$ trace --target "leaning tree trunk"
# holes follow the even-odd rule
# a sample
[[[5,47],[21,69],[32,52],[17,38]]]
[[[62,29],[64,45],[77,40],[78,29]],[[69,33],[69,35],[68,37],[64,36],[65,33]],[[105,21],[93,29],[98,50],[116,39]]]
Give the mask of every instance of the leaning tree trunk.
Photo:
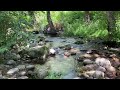
[[[107,21],[108,25],[107,23],[108,29],[107,27],[108,33],[108,39],[111,40],[113,39],[113,36],[115,36],[116,30],[116,24],[115,26],[116,22],[114,14],[114,11],[108,11],[106,12],[107,14]]]
[[[50,11],[47,11],[47,20],[51,30],[55,30],[55,28],[52,21],[50,13]]]
[[[91,16],[89,11],[85,11],[85,22],[89,23],[91,19]]]

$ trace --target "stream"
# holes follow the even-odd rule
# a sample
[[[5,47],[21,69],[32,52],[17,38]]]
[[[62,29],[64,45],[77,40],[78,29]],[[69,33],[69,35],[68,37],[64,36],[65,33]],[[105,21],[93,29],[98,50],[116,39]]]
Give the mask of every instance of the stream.
[[[0,79],[80,79],[89,78],[87,79],[100,78],[107,78],[107,79],[115,77],[110,73],[116,72],[115,68],[113,67],[118,66],[117,68],[119,68],[120,63],[116,61],[115,62],[111,61],[113,58],[117,58],[116,57],[113,52],[109,52],[108,54],[108,50],[104,49],[105,45],[104,47],[101,43],[98,44],[99,41],[91,42],[87,42],[81,38],[67,37],[57,37],[45,36],[45,35],[41,33],[39,34],[35,34],[34,40],[38,40],[37,39],[39,36],[45,38],[45,40],[44,41],[40,41],[40,45],[37,45],[32,43],[32,47],[34,48],[27,47],[27,49],[25,49],[29,51],[24,51],[20,53],[16,53],[15,50],[11,53],[12,52],[8,52],[4,55],[5,57],[5,61],[0,64]],[[54,55],[51,55],[49,51],[49,56],[44,55],[44,53],[48,53],[43,49],[41,47],[45,45],[43,44],[49,44],[51,49],[55,51]],[[108,63],[110,67],[108,71],[108,68],[104,67],[104,65],[107,65]],[[44,64],[39,64],[42,63],[37,61],[40,61],[43,60],[44,62]],[[77,42],[81,42],[79,44],[75,43]],[[106,58],[106,56],[109,57],[111,58]],[[112,56],[112,57],[110,56],[111,54]],[[81,69],[85,68],[84,69],[84,70]],[[85,73],[85,74],[83,73],[84,71]],[[43,59],[46,58],[45,60]],[[39,51],[40,49],[40,53]],[[99,60],[99,64],[98,62]],[[87,71],[86,69],[87,67]]]
[[[50,68],[50,73],[51,75],[49,76],[53,75],[53,73],[56,75],[58,75],[60,72],[61,76],[57,79],[61,78],[62,79],[69,79],[80,78],[77,75],[76,71],[77,63],[76,58],[77,58],[81,55],[86,53],[84,52],[93,48],[95,48],[95,45],[94,45],[90,43],[75,44],[75,42],[83,40],[80,38],[76,38],[78,39],[71,37],[53,37],[47,36],[45,40],[47,43],[51,43],[51,48],[52,48],[57,52],[55,56],[53,57],[47,58],[50,60],[46,63],[50,63],[51,69]],[[66,47],[64,46],[68,46],[65,48],[69,47],[77,50],[76,52],[75,50],[75,55],[65,56],[65,52],[69,52],[69,48],[68,50],[63,49]],[[45,35],[41,35],[39,36],[43,36]],[[97,48],[101,48],[99,47],[97,46]],[[52,77],[48,77],[49,79]]]
[[[52,77],[53,74],[56,76],[53,76],[54,77],[58,77],[55,75],[57,75],[61,74],[61,76],[59,76],[59,78],[64,79],[72,79],[76,77],[77,77],[77,75],[75,71],[76,65],[75,57],[76,55],[71,56],[67,57],[65,57],[64,53],[68,51],[66,49],[65,51],[62,47],[69,45],[70,45],[70,47],[79,49],[82,48],[82,45],[73,44],[77,41],[73,38],[57,37],[53,37],[47,36],[49,37],[46,37],[45,41],[48,41],[46,42],[51,44],[51,48],[55,50],[56,50],[57,53],[56,54],[54,57],[50,57],[47,59],[49,59],[47,63],[50,63],[51,68],[49,72],[50,72],[50,76],[48,77],[49,79],[52,78]]]

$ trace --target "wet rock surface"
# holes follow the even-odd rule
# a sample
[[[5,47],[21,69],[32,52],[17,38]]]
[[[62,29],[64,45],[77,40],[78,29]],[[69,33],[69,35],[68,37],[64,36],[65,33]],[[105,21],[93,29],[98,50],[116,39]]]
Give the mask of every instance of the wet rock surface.
[[[14,68],[10,69],[7,73],[8,75],[12,75],[18,72],[20,70],[17,68]]]

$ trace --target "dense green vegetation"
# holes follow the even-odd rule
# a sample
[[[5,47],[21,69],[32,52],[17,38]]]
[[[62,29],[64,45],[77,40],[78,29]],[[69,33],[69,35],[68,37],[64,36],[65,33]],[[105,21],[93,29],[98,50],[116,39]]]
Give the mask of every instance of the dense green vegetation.
[[[38,31],[42,31],[47,23],[47,19],[46,12],[44,11],[6,11],[0,11],[0,31],[1,29],[0,38],[0,52],[3,52],[9,49],[11,45],[15,44],[19,44],[17,45],[20,46],[24,45],[28,41],[30,37],[32,37],[31,31],[37,30]],[[109,33],[108,30],[108,24],[107,19],[109,16],[107,18],[106,12],[104,11],[90,11],[91,20],[88,22],[85,21],[85,11],[51,11],[51,18],[53,22],[53,23],[58,22],[63,24],[64,30],[64,35],[67,36],[72,36],[83,37],[89,39],[93,39],[98,38],[107,39]],[[120,39],[120,23],[120,16],[119,12],[116,11],[114,15],[114,16],[116,20],[115,25],[116,23],[115,29],[117,30],[110,31],[113,33],[112,38],[114,40],[119,41]]]

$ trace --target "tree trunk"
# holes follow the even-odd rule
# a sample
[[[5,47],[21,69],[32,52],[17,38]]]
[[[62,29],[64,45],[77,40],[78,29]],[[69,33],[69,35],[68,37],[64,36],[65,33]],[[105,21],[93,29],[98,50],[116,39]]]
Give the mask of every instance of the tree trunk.
[[[106,12],[107,14],[107,21],[108,29],[107,27],[108,33],[108,39],[111,40],[113,39],[113,36],[115,36],[116,30],[116,24],[115,26],[116,22],[114,14],[114,11],[108,11]]]
[[[51,30],[55,30],[55,28],[52,21],[50,13],[50,11],[47,11],[47,20]]]
[[[33,26],[36,24],[36,20],[35,16],[34,11],[28,11],[29,16],[32,18],[32,22]]]
[[[85,22],[89,23],[91,19],[91,16],[89,11],[85,11]]]

